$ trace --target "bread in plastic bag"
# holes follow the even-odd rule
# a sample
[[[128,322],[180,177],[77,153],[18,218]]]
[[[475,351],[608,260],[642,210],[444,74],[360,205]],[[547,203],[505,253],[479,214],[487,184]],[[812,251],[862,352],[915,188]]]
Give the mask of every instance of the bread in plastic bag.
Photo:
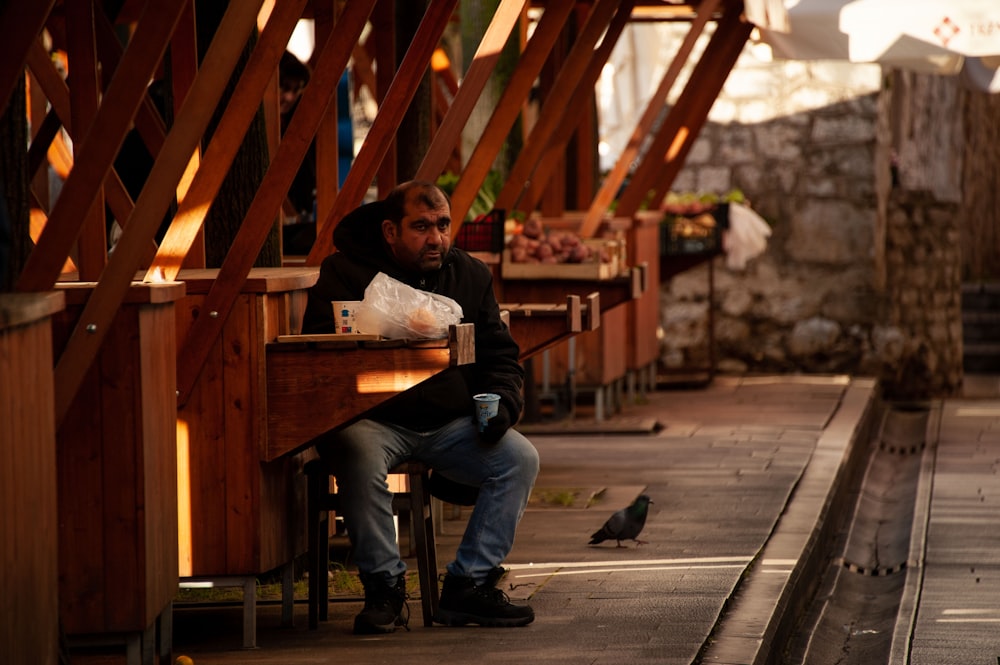
[[[364,298],[356,309],[356,323],[359,333],[376,334],[388,339],[434,339],[446,337],[449,326],[460,323],[463,315],[462,307],[451,298],[413,288],[380,272],[373,279],[365,290]]]

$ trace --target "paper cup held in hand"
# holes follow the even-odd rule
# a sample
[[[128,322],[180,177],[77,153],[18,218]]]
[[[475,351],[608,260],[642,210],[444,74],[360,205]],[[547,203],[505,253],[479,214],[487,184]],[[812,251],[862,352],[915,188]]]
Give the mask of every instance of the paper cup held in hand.
[[[476,415],[479,428],[479,431],[484,431],[489,420],[497,415],[500,398],[499,395],[491,393],[481,393],[474,395],[474,399],[476,408]]]
[[[358,332],[356,325],[356,310],[361,301],[332,301],[332,305],[334,317],[335,333],[340,334],[353,334]]]

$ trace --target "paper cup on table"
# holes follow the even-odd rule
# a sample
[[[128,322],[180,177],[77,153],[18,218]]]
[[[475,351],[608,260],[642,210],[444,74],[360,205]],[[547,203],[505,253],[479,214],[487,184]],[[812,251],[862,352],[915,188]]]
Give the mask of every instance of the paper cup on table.
[[[497,415],[500,398],[499,395],[491,393],[482,393],[474,395],[477,421],[479,427],[479,431],[484,431],[489,420]]]
[[[361,301],[331,301],[334,316],[335,330],[336,334],[350,334],[357,333],[356,322],[356,310]]]

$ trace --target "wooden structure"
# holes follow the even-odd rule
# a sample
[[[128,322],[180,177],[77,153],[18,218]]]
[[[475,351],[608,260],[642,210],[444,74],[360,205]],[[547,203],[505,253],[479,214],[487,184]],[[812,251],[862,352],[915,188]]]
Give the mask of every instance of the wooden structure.
[[[21,80],[28,79],[31,140],[25,155],[40,229],[34,248],[16,277],[15,290],[26,294],[64,290],[70,306],[56,327],[51,373],[39,381],[53,387],[53,429],[68,456],[60,465],[60,488],[75,488],[78,509],[61,536],[79,536],[77,548],[61,547],[60,569],[82,575],[119,562],[100,550],[85,561],[70,558],[100,542],[100,519],[124,515],[135,539],[128,579],[85,598],[61,589],[60,614],[69,634],[133,632],[141,637],[141,659],[152,659],[147,637],[182,575],[254,574],[285,562],[297,551],[295,526],[264,535],[264,528],[297,502],[292,478],[312,431],[281,439],[276,378],[284,361],[310,359],[313,349],[288,356],[276,337],[294,330],[297,293],[307,285],[300,273],[277,274],[256,287],[251,269],[312,139],[317,145],[318,234],[305,265],[314,267],[330,251],[333,226],[362,200],[374,179],[383,193],[404,177],[436,178],[454,158],[460,135],[509,35],[522,33],[530,12],[538,19],[496,109],[462,171],[452,199],[454,220],[462,220],[538,79],[544,81],[540,111],[501,195],[503,208],[561,216],[567,206],[584,212],[579,233],[592,238],[615,199],[617,215],[631,220],[648,198],[666,193],[751,29],[740,0],[707,0],[679,6],[633,0],[501,0],[472,63],[433,120],[435,131],[416,174],[396,173],[395,132],[457,6],[457,0],[431,0],[405,54],[396,54],[392,1],[258,0],[230,2],[202,59],[197,58],[194,5],[184,0],[97,3],[86,0],[6,2],[0,16],[0,107],[6,108]],[[587,107],[593,84],[627,22],[647,18],[687,21],[691,29],[612,173],[597,183],[590,147],[593,114],[566,112]],[[202,222],[262,101],[272,118],[277,107],[277,63],[299,18],[315,18],[317,41],[312,77],[283,136],[273,141],[268,168],[222,263],[210,276],[181,270],[204,268]],[[344,183],[338,188],[334,90],[353,55],[355,65],[374,57],[378,113]],[[574,290],[554,279],[543,292],[497,281],[498,299],[505,302],[562,304],[568,295],[599,293],[601,314],[650,290],[648,259],[628,276]],[[134,126],[155,160],[139,196],[130,199],[113,164],[126,133]],[[72,450],[114,445],[128,454],[101,457],[111,474],[139,474],[130,494],[110,496],[91,467],[71,464]],[[715,30],[682,93],[654,130],[664,102],[697,39],[711,22]],[[357,364],[340,350],[325,357],[342,376],[373,364],[387,371],[401,359],[398,350],[364,350]],[[173,120],[166,126],[146,88],[168,59],[172,74]],[[47,189],[47,156],[60,157],[69,173],[57,197]],[[105,206],[124,229],[113,253],[107,252]],[[175,460],[187,461],[189,497],[177,493]],[[233,483],[220,515],[212,494],[221,478]],[[72,75],[67,82],[54,63],[49,38],[68,62]],[[221,104],[221,117],[208,142],[204,137],[214,109]],[[158,246],[155,234],[176,199],[169,227]],[[360,35],[369,23],[376,43],[359,50]],[[241,69],[236,66],[253,32],[258,34]],[[102,513],[94,503],[101,497],[117,502]],[[170,536],[180,520],[181,555]],[[72,138],[73,152],[58,151],[64,137]],[[640,366],[647,357],[638,355],[622,363]],[[635,311],[635,328],[649,324]],[[252,526],[229,528],[235,518]],[[85,441],[68,435],[87,431]]]
[[[58,658],[58,560],[56,486],[56,438],[53,418],[54,390],[51,377],[52,345],[51,317],[63,307],[62,293],[41,294],[0,294],[0,458],[0,494],[4,508],[0,522],[0,540],[3,544],[0,559],[0,612],[5,618],[0,633],[9,661],[55,665]]]

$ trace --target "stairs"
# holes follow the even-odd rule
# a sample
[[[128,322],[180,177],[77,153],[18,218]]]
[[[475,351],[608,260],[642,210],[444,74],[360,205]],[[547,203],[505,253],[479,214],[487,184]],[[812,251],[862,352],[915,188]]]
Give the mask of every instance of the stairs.
[[[1000,373],[1000,283],[970,283],[962,285],[963,366],[965,374],[993,374]]]

